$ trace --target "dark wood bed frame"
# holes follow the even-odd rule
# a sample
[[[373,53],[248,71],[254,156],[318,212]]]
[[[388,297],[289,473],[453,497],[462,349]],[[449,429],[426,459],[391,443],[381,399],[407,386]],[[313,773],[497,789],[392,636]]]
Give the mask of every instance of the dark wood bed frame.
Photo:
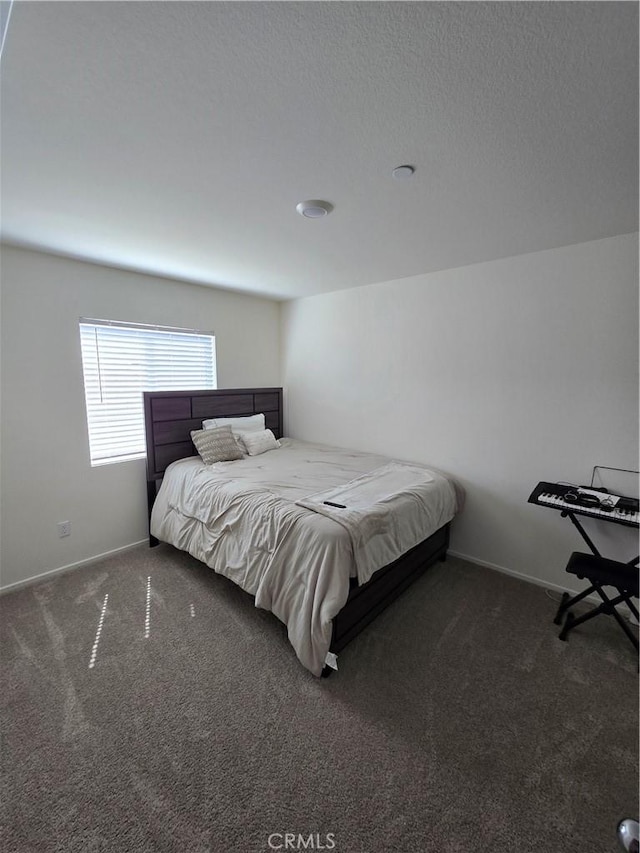
[[[220,390],[144,392],[144,402],[147,457],[147,490],[149,518],[158,488],[167,466],[178,459],[197,454],[190,436],[190,430],[202,428],[202,420],[206,418],[248,416],[264,412],[267,427],[279,438],[283,436],[282,388],[241,388]],[[449,524],[446,524],[431,536],[390,564],[378,570],[366,584],[359,587],[353,578],[347,603],[334,619],[330,651],[338,653],[367,625],[431,565],[437,560],[445,560],[449,541]],[[158,545],[158,540],[150,535],[150,546]]]

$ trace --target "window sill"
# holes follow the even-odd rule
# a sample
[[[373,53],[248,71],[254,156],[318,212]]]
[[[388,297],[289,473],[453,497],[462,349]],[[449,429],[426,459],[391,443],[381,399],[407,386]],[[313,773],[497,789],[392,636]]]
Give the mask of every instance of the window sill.
[[[138,453],[124,456],[112,457],[99,460],[91,460],[91,467],[98,467],[141,459],[146,459],[146,452]]]

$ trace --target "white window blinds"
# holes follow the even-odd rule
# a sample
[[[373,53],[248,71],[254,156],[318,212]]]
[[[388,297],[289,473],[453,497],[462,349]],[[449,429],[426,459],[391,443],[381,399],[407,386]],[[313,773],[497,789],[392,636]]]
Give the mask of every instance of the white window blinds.
[[[135,458],[145,454],[144,414],[142,391],[203,389],[216,388],[215,336],[189,330],[118,323],[98,320],[80,319],[80,333],[91,461],[92,465]]]

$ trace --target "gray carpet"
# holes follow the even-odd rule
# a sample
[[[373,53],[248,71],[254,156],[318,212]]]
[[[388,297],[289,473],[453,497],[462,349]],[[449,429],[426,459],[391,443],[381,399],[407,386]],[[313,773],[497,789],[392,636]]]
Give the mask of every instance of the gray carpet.
[[[231,583],[166,545],[152,550],[142,548],[1,597],[2,785],[0,792],[3,853],[127,853],[267,853],[271,849],[333,849],[339,853],[454,852],[606,853],[618,849],[614,831],[620,817],[638,815],[638,673],[634,650],[612,618],[598,617],[561,642],[552,621],[556,605],[542,589],[453,558],[437,564],[339,655],[340,672],[328,679],[315,679],[297,662],[281,624]],[[147,577],[151,577],[147,615]]]

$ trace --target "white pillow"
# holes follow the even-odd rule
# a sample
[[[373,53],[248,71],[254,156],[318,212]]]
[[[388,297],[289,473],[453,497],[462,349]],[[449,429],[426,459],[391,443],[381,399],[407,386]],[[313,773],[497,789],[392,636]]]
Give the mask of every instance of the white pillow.
[[[235,436],[244,447],[249,456],[255,456],[276,448],[280,447],[280,443],[276,439],[273,432],[269,428],[259,432],[254,431],[241,433]]]
[[[211,429],[223,426],[231,426],[233,434],[237,437],[240,432],[259,432],[265,430],[265,418],[264,414],[256,414],[256,415],[244,417],[224,418],[207,419],[202,422],[203,429]]]

